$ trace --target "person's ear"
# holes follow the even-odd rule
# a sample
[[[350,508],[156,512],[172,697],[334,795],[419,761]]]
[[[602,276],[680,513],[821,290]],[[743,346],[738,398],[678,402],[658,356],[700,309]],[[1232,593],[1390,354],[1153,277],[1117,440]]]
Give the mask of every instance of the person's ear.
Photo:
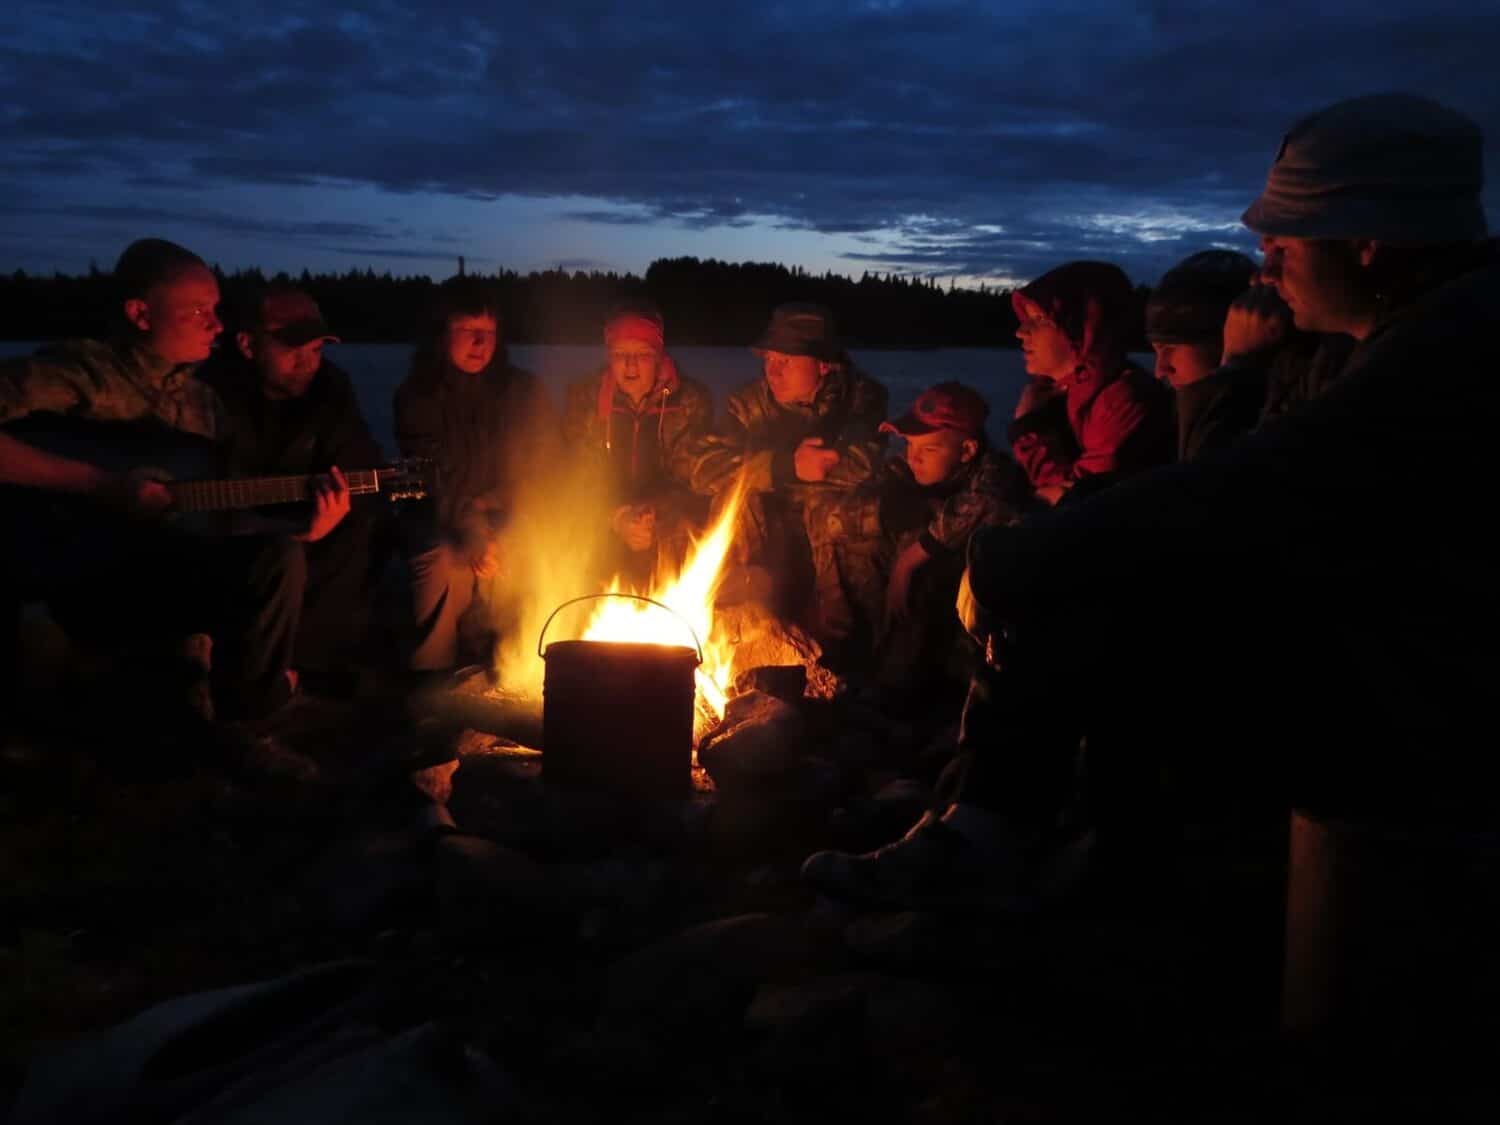
[[[1367,268],[1372,265],[1378,256],[1383,245],[1380,240],[1370,239],[1356,239],[1354,243],[1355,256],[1360,266]]]
[[[256,358],[252,335],[245,331],[240,331],[235,334],[235,342],[240,354],[246,359],[252,361]]]
[[[979,451],[979,443],[977,439],[973,438],[967,438],[962,441],[960,448],[960,463],[967,463],[973,460],[977,455]]]
[[[123,302],[123,311],[127,322],[142,332],[150,332],[150,317],[148,301],[141,298],[129,298]]]

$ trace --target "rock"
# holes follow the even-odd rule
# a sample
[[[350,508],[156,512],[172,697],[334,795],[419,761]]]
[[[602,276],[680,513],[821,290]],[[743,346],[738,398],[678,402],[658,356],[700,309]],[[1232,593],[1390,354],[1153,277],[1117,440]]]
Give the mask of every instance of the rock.
[[[743,673],[762,667],[800,665],[806,669],[805,695],[826,699],[842,692],[844,686],[835,675],[819,663],[823,652],[818,642],[794,625],[784,624],[760,602],[749,601],[718,608],[714,633],[735,639],[733,670],[736,679]]]
[[[793,984],[761,987],[745,1012],[746,1029],[766,1036],[761,1055],[762,1063],[782,1072],[810,1071],[818,1074],[852,1067],[870,1057],[882,1063],[882,1075],[924,1073],[943,1063],[960,1018],[957,1007],[944,991],[925,982],[865,972],[834,974]]]
[[[759,691],[788,702],[794,702],[804,695],[808,680],[806,667],[801,664],[775,666],[759,666],[737,675],[734,682],[735,691],[740,694]]]
[[[746,1029],[756,1032],[783,1032],[792,1029],[824,1034],[830,1024],[863,1020],[864,990],[872,978],[870,974],[849,973],[822,977],[789,985],[779,984],[765,985],[760,988],[745,1012]]]
[[[422,795],[435,804],[446,806],[452,795],[453,785],[453,776],[461,764],[455,760],[415,770],[408,775],[410,782]]]
[[[985,918],[921,912],[903,912],[860,916],[847,924],[843,933],[847,949],[863,961],[905,970],[952,972],[970,972],[979,969],[1001,973],[1024,966],[1036,946],[1040,923],[1035,917],[1011,916]]]
[[[754,1057],[755,1066],[782,1081],[799,1078],[821,1085],[845,1085],[867,1057],[864,1036],[866,978],[858,974],[838,974],[789,985],[763,985],[745,1011],[745,1029],[761,1040]]]
[[[488,941],[514,935],[533,936],[565,910],[558,885],[547,868],[525,855],[482,838],[451,834],[437,843],[435,874],[438,907],[442,930],[452,941]]]
[[[939,1068],[951,1053],[950,1046],[960,1024],[960,1009],[947,990],[926,981],[884,975],[874,979],[864,992],[866,1038],[872,1054],[891,1070],[906,1074]]]
[[[835,937],[798,916],[750,914],[715,921],[690,928],[629,955],[610,970],[596,1032],[604,1042],[643,1038],[666,1047],[706,1049],[738,1029],[746,1006],[764,982],[793,977],[824,964],[837,953]]]
[[[872,850],[902,837],[927,810],[933,799],[932,787],[916,779],[898,778],[886,782],[878,788],[873,797],[856,799],[835,812],[831,825],[840,849],[861,852]]]
[[[353,931],[400,924],[428,906],[433,885],[430,845],[434,832],[443,831],[445,826],[431,823],[431,812],[444,807],[425,803],[412,824],[403,830],[361,833],[341,839],[311,865],[299,886],[299,895],[308,910],[332,928]]]
[[[807,736],[806,721],[796,707],[758,690],[729,701],[723,724],[700,744],[698,752],[700,762],[719,785],[727,779],[771,778],[785,773],[804,755]]]

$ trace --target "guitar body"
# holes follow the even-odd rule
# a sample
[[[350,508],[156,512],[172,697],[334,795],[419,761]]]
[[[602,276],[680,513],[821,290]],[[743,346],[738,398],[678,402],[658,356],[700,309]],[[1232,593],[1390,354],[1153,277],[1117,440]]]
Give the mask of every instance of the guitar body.
[[[158,526],[131,519],[89,498],[68,496],[15,486],[0,486],[0,507],[22,584],[34,591],[69,584],[98,569],[101,560],[130,549],[144,537],[156,534],[210,534],[223,529],[223,517],[169,517]],[[4,427],[4,432],[44,452],[88,463],[110,472],[143,471],[170,480],[222,475],[224,456],[215,442],[153,422],[128,423],[102,422],[55,415],[34,415]]]
[[[299,476],[227,480],[224,447],[206,439],[153,422],[120,423],[38,414],[3,427],[4,432],[36,448],[114,472],[136,471],[179,484],[173,491],[179,508],[156,523],[140,521],[107,509],[95,500],[12,486],[0,486],[0,512],[15,544],[8,561],[26,587],[55,586],[76,571],[97,572],[100,560],[159,535],[228,533],[228,511],[309,500],[308,478]],[[352,494],[380,494],[395,500],[424,496],[426,465],[404,462],[397,466],[347,472]]]

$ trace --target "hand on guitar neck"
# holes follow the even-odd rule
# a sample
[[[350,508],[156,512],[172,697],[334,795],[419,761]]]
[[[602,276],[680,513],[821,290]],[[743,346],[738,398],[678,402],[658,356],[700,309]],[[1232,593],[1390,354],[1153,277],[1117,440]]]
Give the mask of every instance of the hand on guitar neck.
[[[346,478],[337,466],[332,466],[329,474],[315,476],[311,482],[313,513],[307,529],[293,537],[304,542],[316,542],[332,531],[349,512],[351,507],[351,492]]]

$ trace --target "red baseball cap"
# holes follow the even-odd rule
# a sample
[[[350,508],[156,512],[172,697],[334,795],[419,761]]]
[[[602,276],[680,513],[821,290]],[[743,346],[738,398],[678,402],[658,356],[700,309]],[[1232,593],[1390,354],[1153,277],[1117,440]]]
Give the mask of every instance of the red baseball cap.
[[[259,321],[262,331],[287,347],[299,347],[316,340],[335,343],[340,342],[339,337],[332,333],[314,299],[302,290],[286,289],[267,292],[259,305]]]
[[[941,430],[951,430],[968,437],[977,437],[983,432],[989,409],[983,398],[974,389],[957,382],[944,382],[922,392],[908,412],[895,420],[881,423],[880,431],[907,436],[917,436]]]

